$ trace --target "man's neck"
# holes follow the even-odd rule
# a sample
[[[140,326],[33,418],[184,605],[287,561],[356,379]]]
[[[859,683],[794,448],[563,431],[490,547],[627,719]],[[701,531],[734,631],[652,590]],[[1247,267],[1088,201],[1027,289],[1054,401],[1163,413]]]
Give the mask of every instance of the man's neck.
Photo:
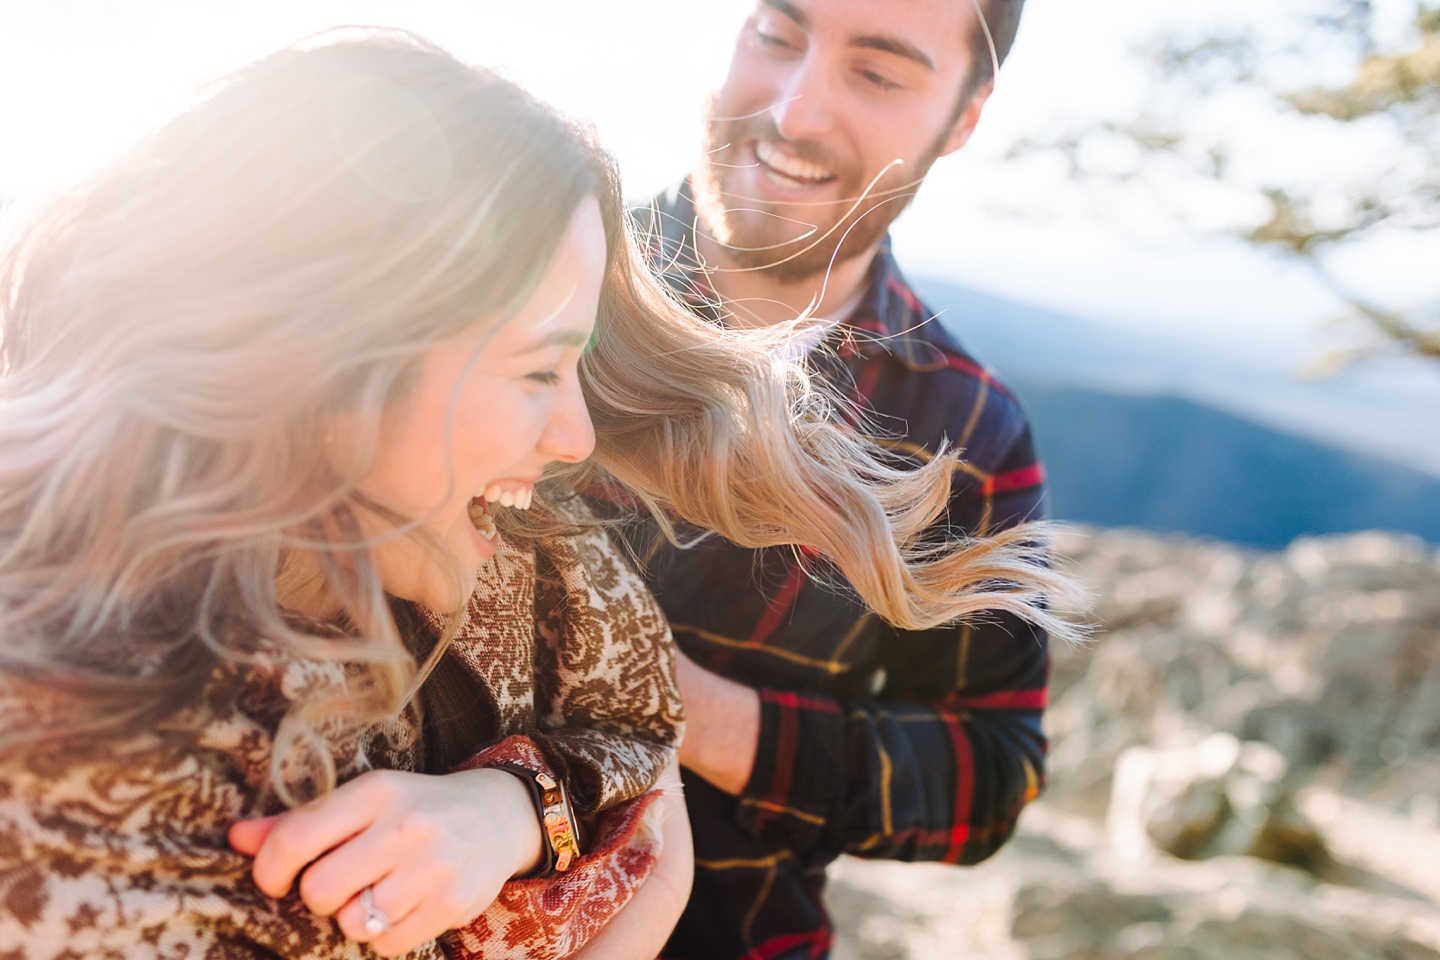
[[[781,284],[762,269],[739,269],[721,244],[712,237],[702,222],[696,233],[700,254],[711,269],[709,280],[728,312],[728,321],[737,326],[764,327],[794,319],[808,309],[813,316],[830,319],[844,319],[836,313],[858,301],[878,245],[858,256],[834,265],[827,278],[823,273],[791,284]]]

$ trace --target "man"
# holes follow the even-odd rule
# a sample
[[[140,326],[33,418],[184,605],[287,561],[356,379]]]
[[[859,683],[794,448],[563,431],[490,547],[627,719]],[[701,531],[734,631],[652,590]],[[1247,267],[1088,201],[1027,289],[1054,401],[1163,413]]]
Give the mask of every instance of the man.
[[[682,749],[697,864],[692,899],[664,954],[686,960],[825,956],[832,932],[820,898],[826,865],[839,854],[971,864],[995,852],[1042,783],[1045,741],[1040,729],[1048,662],[1044,635],[1000,613],[985,622],[915,633],[890,628],[846,595],[820,561],[803,551],[748,551],[713,539],[683,551],[657,541],[652,524],[628,531],[683,651],[680,679],[690,725]],[[727,81],[711,103],[704,163],[688,182],[639,212],[657,270],[697,313],[729,325],[771,325],[810,311],[794,338],[820,376],[858,401],[866,428],[913,462],[945,446],[963,448],[966,463],[938,529],[977,533],[1039,517],[1042,477],[1023,414],[1011,396],[943,331],[897,271],[886,232],[936,159],[960,148],[973,131],[1019,22],[1020,0],[761,0],[740,33]]]

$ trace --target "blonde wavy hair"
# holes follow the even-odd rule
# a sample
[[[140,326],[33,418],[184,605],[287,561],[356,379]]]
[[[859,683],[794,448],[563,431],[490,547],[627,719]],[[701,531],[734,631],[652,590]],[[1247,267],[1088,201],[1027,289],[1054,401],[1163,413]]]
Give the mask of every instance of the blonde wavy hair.
[[[284,656],[345,662],[355,681],[343,692],[299,702],[282,721],[274,758],[277,781],[294,747],[318,759],[320,790],[334,781],[318,730],[388,718],[414,693],[419,673],[397,632],[357,518],[371,510],[356,487],[379,448],[381,415],[405,400],[422,355],[486,317],[499,317],[526,300],[581,200],[595,195],[604,211],[609,256],[596,334],[580,371],[598,437],[593,462],[636,492],[667,525],[676,516],[749,547],[802,543],[827,555],[865,601],[891,623],[918,629],[992,610],[1006,610],[1067,636],[1068,627],[1045,612],[1045,597],[1068,588],[1047,567],[1034,529],[936,545],[922,535],[946,505],[953,454],[908,473],[885,466],[877,449],[838,426],[832,404],[796,366],[776,359],[776,333],[725,331],[694,318],[651,279],[630,237],[615,166],[588,134],[495,73],[468,66],[412,34],[352,29],[318,37],[271,55],[214,84],[192,105],[99,175],[33,213],[7,242],[0,265],[0,682],[37,696],[58,690],[77,706],[61,723],[0,730],[0,753],[83,733],[119,737],[192,706],[215,665],[278,649]],[[297,616],[283,607],[276,583],[299,554],[316,558],[342,628]],[[394,518],[395,535],[418,535],[419,518]],[[542,491],[557,497],[577,478],[559,474]]]

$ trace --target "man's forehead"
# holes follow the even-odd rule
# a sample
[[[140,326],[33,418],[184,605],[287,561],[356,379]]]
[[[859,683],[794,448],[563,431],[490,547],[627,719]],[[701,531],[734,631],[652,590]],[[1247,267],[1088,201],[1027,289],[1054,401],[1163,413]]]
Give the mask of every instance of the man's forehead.
[[[945,61],[968,53],[966,38],[976,15],[973,0],[758,0],[758,6],[776,11],[809,32],[842,33],[848,39],[861,41],[857,46],[885,49],[892,43],[898,48],[908,48],[929,60],[932,69],[943,68]]]

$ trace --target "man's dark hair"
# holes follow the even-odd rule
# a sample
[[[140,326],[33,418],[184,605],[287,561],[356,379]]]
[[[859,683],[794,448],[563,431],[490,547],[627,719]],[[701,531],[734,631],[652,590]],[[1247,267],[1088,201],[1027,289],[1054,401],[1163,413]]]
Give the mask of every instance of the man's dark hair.
[[[1000,63],[1004,62],[1015,40],[1025,0],[980,0],[980,6],[994,42],[996,58]],[[962,100],[967,102],[970,96],[995,78],[990,49],[985,30],[980,24],[976,23],[970,37],[973,66]]]

